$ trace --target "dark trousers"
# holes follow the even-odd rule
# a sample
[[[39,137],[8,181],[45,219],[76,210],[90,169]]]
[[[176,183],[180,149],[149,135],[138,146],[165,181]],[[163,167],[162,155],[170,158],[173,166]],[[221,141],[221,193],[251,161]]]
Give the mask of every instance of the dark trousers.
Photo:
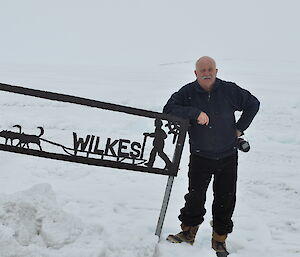
[[[205,158],[195,155],[190,155],[189,172],[188,174],[189,178],[189,187],[188,192],[185,196],[185,206],[180,211],[179,220],[186,225],[193,226],[201,224],[203,222],[206,211],[205,207],[206,195],[207,189],[213,175],[214,176],[213,183],[214,200],[212,205],[213,225],[214,231],[220,235],[223,235],[232,232],[233,226],[232,217],[236,201],[237,164],[237,152],[233,155],[219,160],[214,160]]]

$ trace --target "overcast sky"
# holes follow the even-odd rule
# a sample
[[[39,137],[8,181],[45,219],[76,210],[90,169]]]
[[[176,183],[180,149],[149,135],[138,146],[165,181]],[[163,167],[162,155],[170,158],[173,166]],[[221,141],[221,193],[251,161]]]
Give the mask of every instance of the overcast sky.
[[[42,0],[0,0],[0,29],[1,33],[0,50],[0,62],[20,63],[63,64],[86,64],[109,65],[117,63],[123,65],[127,64],[142,65],[189,61],[203,55],[210,55],[217,58],[252,59],[287,61],[296,61],[300,58],[299,50],[300,40],[299,31],[300,17],[299,13],[300,3],[296,0],[275,1],[267,0],[228,0],[224,1],[180,0],[84,0],[54,0],[50,1]]]

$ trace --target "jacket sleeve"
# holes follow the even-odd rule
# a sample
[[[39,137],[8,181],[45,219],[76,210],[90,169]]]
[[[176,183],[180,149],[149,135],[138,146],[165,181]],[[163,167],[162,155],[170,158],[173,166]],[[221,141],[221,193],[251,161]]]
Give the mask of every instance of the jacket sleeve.
[[[192,120],[197,120],[197,119],[201,112],[201,110],[197,108],[190,106],[189,101],[190,103],[189,98],[185,88],[183,87],[177,92],[176,92],[172,95],[163,109],[163,113],[170,114],[177,116],[181,118]]]
[[[257,113],[259,109],[260,103],[256,97],[252,95],[249,91],[245,90],[233,83],[232,84],[229,92],[229,96],[231,103],[236,111],[241,111],[242,113],[239,119],[236,124],[236,128],[242,132],[246,130],[249,126]]]

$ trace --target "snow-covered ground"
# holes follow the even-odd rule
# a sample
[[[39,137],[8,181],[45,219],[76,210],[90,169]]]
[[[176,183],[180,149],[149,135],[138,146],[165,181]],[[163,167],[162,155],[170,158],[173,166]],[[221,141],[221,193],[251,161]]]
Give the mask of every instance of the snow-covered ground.
[[[171,94],[183,85],[193,80],[194,61],[201,55],[209,54],[216,58],[220,78],[234,81],[257,96],[261,102],[261,108],[251,127],[245,133],[251,145],[251,152],[239,155],[238,199],[234,219],[235,229],[228,239],[228,246],[231,256],[260,256],[295,257],[300,255],[300,175],[299,171],[300,159],[300,70],[299,53],[295,47],[300,44],[293,28],[297,23],[297,1],[288,0],[285,5],[266,1],[254,1],[243,7],[232,0],[215,10],[217,18],[205,29],[196,23],[198,11],[206,18],[210,17],[195,0],[188,7],[174,0],[172,5],[156,1],[144,3],[136,0],[126,1],[55,1],[44,6],[40,1],[1,1],[1,39],[0,82],[4,83],[74,95],[156,111],[160,111]],[[211,229],[209,225],[212,191],[208,192],[206,220],[201,226],[194,246],[170,244],[163,239],[169,234],[177,232],[179,228],[178,213],[183,204],[183,197],[187,190],[188,147],[186,143],[178,176],[175,180],[167,214],[160,242],[154,234],[167,180],[165,176],[81,165],[4,152],[0,153],[0,257],[131,257],[216,256],[210,248]],[[20,97],[8,101],[7,93],[0,92],[1,130],[13,127],[17,118],[25,128],[33,129],[32,120],[45,126],[63,140],[62,132],[74,131],[79,123],[72,124],[78,117],[66,106],[52,102],[48,105],[27,99],[25,105]],[[101,122],[93,112],[83,117],[82,130],[88,134],[91,130],[101,131]],[[125,123],[111,128],[109,132],[118,136],[121,132],[132,138],[140,131],[140,126],[129,126]],[[202,38],[207,29],[207,36],[215,40],[220,38],[214,34],[217,28],[225,42],[203,42]],[[192,14],[183,19],[176,19],[183,16],[184,7]],[[243,8],[247,8],[253,12],[243,14]],[[209,3],[208,10],[217,7]],[[225,7],[228,12],[229,18],[223,13]]]

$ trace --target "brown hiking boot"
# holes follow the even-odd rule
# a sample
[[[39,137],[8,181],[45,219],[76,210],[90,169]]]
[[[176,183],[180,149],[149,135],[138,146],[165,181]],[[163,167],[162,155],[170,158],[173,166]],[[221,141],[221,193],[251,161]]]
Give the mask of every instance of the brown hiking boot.
[[[219,256],[226,257],[229,253],[226,248],[226,244],[225,241],[227,237],[227,234],[223,235],[220,235],[213,231],[212,238],[212,247],[216,252],[218,257]]]
[[[173,243],[180,243],[185,242],[190,244],[193,245],[199,226],[200,225],[194,226],[190,226],[184,225],[182,222],[181,227],[182,231],[175,235],[169,235],[167,238],[167,240]]]

